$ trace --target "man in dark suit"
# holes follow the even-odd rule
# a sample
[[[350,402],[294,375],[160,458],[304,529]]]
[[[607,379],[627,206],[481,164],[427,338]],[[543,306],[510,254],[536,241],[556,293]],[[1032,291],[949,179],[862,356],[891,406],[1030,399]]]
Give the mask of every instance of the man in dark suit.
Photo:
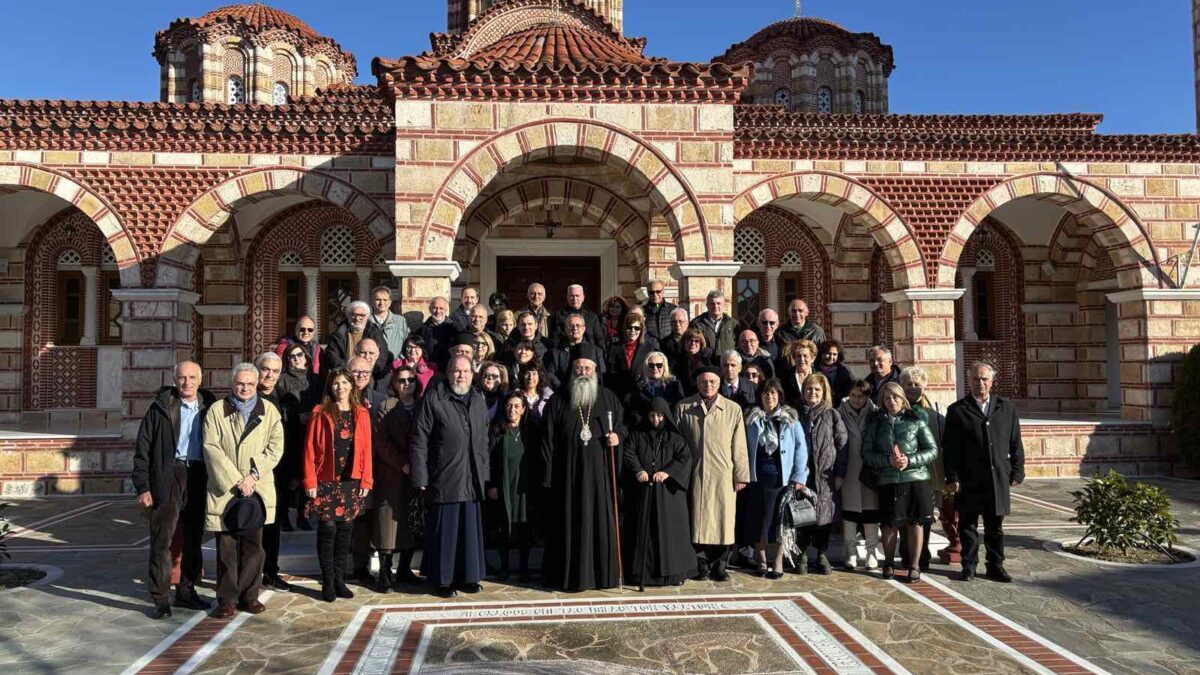
[[[738,404],[744,413],[756,404],[755,387],[747,378],[741,376],[743,360],[736,350],[730,350],[722,355],[720,368],[721,376],[719,394]]]
[[[663,282],[653,278],[645,285],[649,300],[643,305],[646,321],[646,335],[653,337],[660,342],[665,338],[673,334],[671,316],[677,306],[665,300],[665,286]]]
[[[417,333],[425,343],[425,359],[438,366],[439,372],[447,362],[450,347],[459,332],[448,318],[448,302],[446,298],[438,296],[429,301],[429,316],[418,329]]]
[[[566,298],[566,306],[554,315],[551,339],[561,339],[567,333],[567,321],[569,317],[577,315],[583,317],[585,323],[584,342],[588,342],[604,350],[608,347],[609,341],[597,315],[582,305],[586,299],[582,285],[574,284],[567,287]]]
[[[566,331],[563,340],[547,351],[543,360],[543,364],[550,380],[549,386],[556,391],[566,386],[570,379],[572,363],[579,358],[587,358],[595,362],[597,376],[602,378],[605,373],[605,353],[595,344],[587,342],[585,338],[586,326],[584,316],[572,315],[565,320]]]
[[[1013,580],[1004,567],[1003,519],[1011,512],[1010,489],[1024,481],[1024,459],[1018,414],[1012,402],[991,393],[996,369],[986,362],[974,362],[968,372],[969,394],[947,409],[944,435],[946,485],[956,493],[962,549],[962,580],[969,581],[975,578],[979,544],[978,521],[982,515],[985,530],[984,539],[986,550],[986,578],[1007,583]]]
[[[345,310],[346,322],[340,325],[328,336],[326,346],[322,353],[323,363],[321,368],[327,372],[340,368],[345,368],[350,359],[354,357],[359,342],[364,338],[373,340],[378,345],[387,345],[386,337],[380,328],[369,321],[372,308],[364,301],[356,301],[348,304]],[[384,349],[380,359],[387,353]],[[380,364],[373,364],[374,368]]]
[[[375,581],[369,570],[370,559],[372,554],[371,545],[372,526],[375,513],[373,509],[367,509],[362,512],[354,522],[352,541],[353,578],[365,586],[371,586]],[[358,355],[349,362],[348,366],[361,402],[374,415],[387,399],[387,394],[375,388],[372,376],[373,371],[367,358]]]

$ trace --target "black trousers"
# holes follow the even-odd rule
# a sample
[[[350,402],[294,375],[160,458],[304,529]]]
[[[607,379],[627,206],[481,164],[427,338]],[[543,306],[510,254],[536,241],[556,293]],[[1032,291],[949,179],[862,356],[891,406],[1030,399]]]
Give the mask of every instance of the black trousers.
[[[369,570],[372,551],[374,523],[377,516],[374,508],[363,511],[353,522],[351,553],[353,565],[353,572],[356,574],[364,570]]]
[[[704,574],[724,572],[732,553],[733,546],[727,545],[692,544],[697,558],[698,572]]]
[[[959,529],[962,552],[962,564],[964,568],[977,566],[979,539],[978,522],[981,516],[985,528],[983,540],[986,550],[985,559],[988,566],[1000,565],[1005,561],[1003,530],[1004,516],[994,515],[982,512],[972,505],[960,505],[958,510],[959,518]]]
[[[239,536],[235,536],[228,532],[218,532],[216,536],[217,550],[217,597],[220,602],[237,603],[247,603],[258,599],[262,578],[264,560],[265,556],[262,544],[263,535],[262,527],[250,533]]]
[[[264,563],[263,570],[265,576],[277,576],[280,572],[278,563],[281,539],[281,532],[278,519],[286,516],[286,509],[280,511],[277,505],[276,522],[265,525],[262,529],[262,540],[264,552]]]
[[[206,504],[207,472],[203,462],[195,461],[188,464],[176,463],[172,476],[172,483],[165,503],[155,504],[149,514],[150,536],[150,553],[147,585],[151,596],[156,604],[168,604],[172,567],[171,544],[176,528],[182,528],[182,555],[180,579],[177,585],[177,597],[195,596],[195,585],[202,576],[202,547]]]
[[[828,550],[832,523],[823,525],[811,525],[803,527],[798,530],[798,544],[801,555],[806,555],[809,546],[814,547],[819,555],[824,555]]]

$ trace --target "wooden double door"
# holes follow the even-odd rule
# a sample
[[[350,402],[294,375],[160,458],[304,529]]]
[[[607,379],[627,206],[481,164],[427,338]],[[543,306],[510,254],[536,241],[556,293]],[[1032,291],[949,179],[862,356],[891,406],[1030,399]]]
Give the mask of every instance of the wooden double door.
[[[527,290],[529,285],[535,282],[543,284],[547,290],[547,305],[557,310],[565,305],[566,288],[572,284],[580,284],[585,290],[585,307],[598,312],[601,304],[605,298],[601,296],[601,259],[597,256],[568,256],[546,257],[522,256],[497,256],[496,261],[496,289],[507,296],[511,308],[519,309],[527,305]]]

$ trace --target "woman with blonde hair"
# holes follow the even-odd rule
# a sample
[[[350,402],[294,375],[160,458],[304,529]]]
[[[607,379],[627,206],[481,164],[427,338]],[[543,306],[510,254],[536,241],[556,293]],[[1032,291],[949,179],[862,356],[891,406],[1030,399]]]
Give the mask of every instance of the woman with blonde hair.
[[[652,401],[656,398],[663,398],[672,408],[685,397],[684,389],[681,383],[672,373],[668,357],[662,351],[650,351],[645,357],[633,390],[624,402],[628,426],[632,428],[639,426],[650,409]]]
[[[800,560],[796,567],[797,574],[807,574],[807,549],[811,545],[817,552],[816,567],[821,574],[831,574],[832,566],[827,557],[831,528],[836,509],[835,498],[835,465],[840,454],[844,453],[849,438],[842,417],[832,407],[831,388],[827,378],[819,373],[811,373],[802,381],[800,419],[807,437],[809,471],[806,483],[813,496],[817,519],[813,524],[800,528],[798,540]],[[815,358],[815,344],[812,353]]]
[[[802,387],[806,378],[815,372],[818,349],[814,342],[804,339],[797,339],[786,345],[783,355],[783,361],[790,367],[781,369],[779,376],[783,383],[786,403],[799,411],[805,405],[802,396]]]
[[[938,459],[938,448],[932,433],[923,418],[913,410],[902,387],[894,382],[887,382],[879,390],[880,408],[871,418],[864,433],[863,462],[877,470],[877,490],[883,527],[884,563],[881,570],[883,579],[894,579],[894,553],[900,527],[905,529],[909,566],[907,583],[920,581],[919,552],[922,547],[922,525],[931,520],[933,511],[933,495],[929,485],[930,465]]]

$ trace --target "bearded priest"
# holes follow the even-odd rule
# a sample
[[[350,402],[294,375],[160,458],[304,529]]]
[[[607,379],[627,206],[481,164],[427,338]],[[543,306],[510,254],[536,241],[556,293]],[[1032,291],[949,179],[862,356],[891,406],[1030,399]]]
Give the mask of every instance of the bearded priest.
[[[614,521],[614,496],[610,463],[614,455],[619,463],[622,451],[618,447],[625,439],[624,412],[616,395],[599,384],[594,360],[579,357],[572,365],[572,377],[567,387],[551,399],[546,408],[542,450],[545,463],[545,486],[548,490],[548,517],[543,578],[546,585],[572,592],[615,587],[619,584],[616,528]],[[615,474],[621,475],[618,463]]]

